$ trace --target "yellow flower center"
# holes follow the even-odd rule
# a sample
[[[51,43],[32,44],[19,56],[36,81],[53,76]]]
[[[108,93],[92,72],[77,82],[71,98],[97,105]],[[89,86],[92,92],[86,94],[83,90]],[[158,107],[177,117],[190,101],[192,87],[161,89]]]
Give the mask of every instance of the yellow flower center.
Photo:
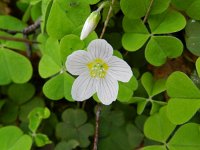
[[[101,59],[98,58],[93,61],[88,63],[87,66],[88,67],[90,72],[90,76],[94,78],[104,78],[106,75],[108,68],[109,68],[107,64]]]

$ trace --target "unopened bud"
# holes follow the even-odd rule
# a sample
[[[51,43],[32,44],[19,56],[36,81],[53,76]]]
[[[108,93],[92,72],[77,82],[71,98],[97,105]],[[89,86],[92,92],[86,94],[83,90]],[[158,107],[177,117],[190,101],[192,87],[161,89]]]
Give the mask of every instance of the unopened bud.
[[[100,11],[93,11],[90,15],[85,22],[83,27],[81,33],[80,39],[82,40],[86,38],[96,27],[99,21],[101,16],[100,15]]]

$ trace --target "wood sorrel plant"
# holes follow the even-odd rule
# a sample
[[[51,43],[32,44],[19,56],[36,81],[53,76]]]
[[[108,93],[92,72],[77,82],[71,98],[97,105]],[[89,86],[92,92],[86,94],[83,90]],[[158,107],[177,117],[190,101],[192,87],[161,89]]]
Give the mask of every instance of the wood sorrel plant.
[[[135,150],[139,149],[150,150],[200,150],[199,116],[200,100],[200,49],[200,0],[63,0],[16,0],[14,1],[0,1],[0,144],[1,150],[34,150],[38,149],[61,150],[97,150]],[[82,74],[90,78],[80,78]],[[107,78],[109,82],[103,82],[103,78]],[[81,79],[81,83],[76,84]]]

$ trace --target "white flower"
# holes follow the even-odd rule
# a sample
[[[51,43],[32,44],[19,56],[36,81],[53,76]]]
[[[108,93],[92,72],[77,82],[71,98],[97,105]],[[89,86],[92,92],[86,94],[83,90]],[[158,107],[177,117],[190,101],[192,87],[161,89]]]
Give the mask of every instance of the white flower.
[[[80,39],[82,40],[86,38],[96,27],[100,19],[100,12],[99,10],[97,11],[93,11],[90,15],[85,22],[82,30],[81,33]]]
[[[69,72],[74,75],[79,75],[79,77],[75,80],[73,84],[71,93],[74,100],[79,101],[83,101],[90,98],[93,94],[97,93],[98,98],[103,104],[108,105],[117,99],[118,91],[119,88],[118,81],[127,82],[129,81],[133,74],[131,69],[129,65],[123,60],[113,55],[113,49],[109,43],[102,39],[96,39],[91,42],[87,47],[87,51],[83,50],[79,50],[74,52],[68,56],[66,63],[66,67]]]

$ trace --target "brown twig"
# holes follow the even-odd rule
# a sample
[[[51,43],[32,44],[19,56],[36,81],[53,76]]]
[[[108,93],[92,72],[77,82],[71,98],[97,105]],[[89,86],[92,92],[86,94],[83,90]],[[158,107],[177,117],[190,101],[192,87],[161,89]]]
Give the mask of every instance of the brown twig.
[[[30,57],[32,52],[32,44],[38,43],[39,42],[31,41],[28,39],[28,35],[33,34],[31,33],[35,32],[36,29],[40,27],[41,21],[41,19],[38,19],[36,22],[25,28],[21,31],[17,31],[5,29],[1,29],[0,27],[0,31],[2,31],[6,32],[10,34],[13,34],[22,33],[24,38],[9,37],[7,36],[0,36],[0,39],[19,42],[24,42],[26,45],[27,49],[26,49],[28,57]]]
[[[31,25],[27,27],[22,31],[23,33],[23,37],[26,39],[28,39],[28,35],[33,33],[33,31],[34,33],[36,29],[40,27],[41,21],[40,17],[36,22]],[[30,57],[31,57],[32,52],[32,48],[31,44],[27,43],[26,44],[27,49],[26,47],[27,56]]]
[[[40,27],[41,21],[40,17],[36,22],[25,28],[22,32],[23,34],[28,35],[34,32],[35,32],[36,29]]]
[[[17,31],[5,29],[0,28],[0,32],[1,31],[11,34],[24,33],[21,31]]]
[[[0,36],[0,39],[4,40],[13,41],[26,43],[31,44],[37,44],[40,42],[34,41],[33,41],[23,38],[10,37],[6,36]]]
[[[94,140],[93,145],[93,150],[97,150],[98,141],[99,133],[99,128],[100,114],[102,106],[103,105],[99,104],[97,106],[96,115],[95,130]]]
[[[110,19],[113,8],[113,7],[115,0],[112,0],[112,2],[109,9],[106,19],[104,23],[104,26],[101,33],[100,38],[100,40],[103,36],[106,30],[109,20]]]
[[[154,0],[151,0],[148,8],[144,18],[143,21],[144,24],[147,20],[150,13],[151,9],[153,5]]]

